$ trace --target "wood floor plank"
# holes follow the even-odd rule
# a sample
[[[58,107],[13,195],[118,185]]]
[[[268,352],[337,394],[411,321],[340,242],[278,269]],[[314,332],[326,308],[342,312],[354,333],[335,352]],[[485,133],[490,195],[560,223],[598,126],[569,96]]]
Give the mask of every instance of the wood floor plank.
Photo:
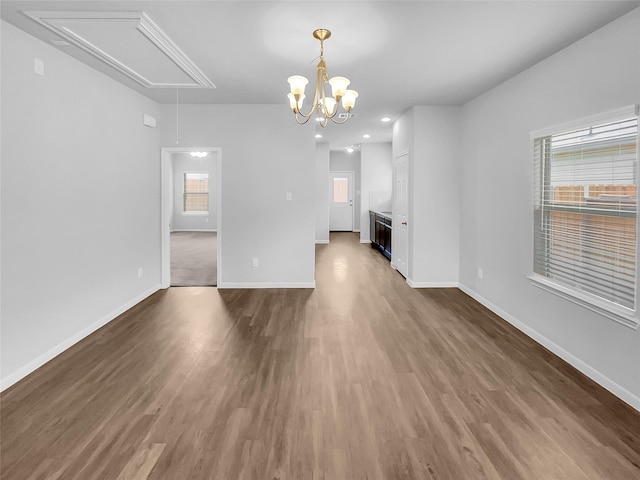
[[[118,476],[116,480],[146,480],[157,461],[157,460],[162,453],[166,445],[164,444],[151,444],[153,445],[144,446],[137,451],[135,453]]]
[[[48,479],[133,479],[354,480],[358,479],[473,480],[610,480],[640,478],[640,414],[457,289],[411,289],[384,257],[349,233],[331,233],[331,244],[316,246],[316,289],[218,290],[214,288],[174,288],[156,293],[1,394],[0,478],[4,480]]]

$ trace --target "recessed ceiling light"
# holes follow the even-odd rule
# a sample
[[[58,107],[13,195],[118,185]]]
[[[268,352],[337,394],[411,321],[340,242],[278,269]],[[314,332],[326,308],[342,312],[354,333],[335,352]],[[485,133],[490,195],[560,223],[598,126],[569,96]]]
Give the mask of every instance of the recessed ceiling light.
[[[354,149],[353,147],[349,147],[345,150],[349,153],[353,153]]]
[[[317,134],[316,133],[315,138],[322,138],[322,134]]]
[[[208,154],[208,152],[200,152],[196,151],[190,153],[192,157],[203,158],[207,156]]]
[[[389,117],[385,117],[381,118],[382,123],[383,122],[387,122],[391,121],[391,118]]]
[[[316,117],[315,120],[316,122],[320,122],[322,119],[320,117]]]
[[[368,134],[364,134],[363,137],[363,138],[367,139],[371,137],[372,136]]]

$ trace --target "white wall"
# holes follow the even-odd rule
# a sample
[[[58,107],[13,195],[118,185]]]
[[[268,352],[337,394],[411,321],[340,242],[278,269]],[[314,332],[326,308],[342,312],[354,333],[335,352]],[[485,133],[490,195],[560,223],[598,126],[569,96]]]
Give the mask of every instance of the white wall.
[[[343,151],[330,151],[330,159],[329,168],[331,172],[344,171],[354,171],[354,183],[353,190],[354,210],[353,231],[360,231],[360,219],[361,197],[361,155],[359,151],[355,151],[351,153]],[[327,187],[330,191],[330,185],[327,181]]]
[[[433,107],[415,106],[414,111],[414,147],[409,159],[411,164],[410,191],[413,217],[410,229],[411,243],[413,249],[410,253],[410,277],[415,286],[457,286],[459,278],[460,179],[460,109],[456,107]]]
[[[410,109],[394,123],[393,142],[393,156],[409,151],[409,223],[408,284],[417,287],[457,286],[459,277],[460,197],[459,175],[460,107],[435,107],[417,106]]]
[[[220,257],[218,286],[222,288],[241,287],[312,287],[314,283],[315,261],[315,213],[314,180],[316,151],[313,125],[299,126],[293,118],[287,105],[179,105],[179,146],[213,146],[221,148],[221,216],[218,220]],[[176,147],[175,105],[162,105],[161,109],[163,120],[160,130],[162,145]],[[259,258],[259,267],[251,267],[251,258]],[[286,201],[286,192],[292,192],[292,201]]]
[[[640,409],[640,331],[628,328],[554,295],[533,287],[526,276],[532,273],[533,243],[532,193],[533,185],[532,147],[528,132],[635,103],[640,103],[640,8],[608,25],[467,104],[464,108],[463,139],[461,249],[460,279],[465,289],[488,304],[553,351]],[[478,266],[484,270],[483,281],[476,276]]]
[[[204,158],[193,157],[188,153],[175,152],[171,154],[173,187],[173,210],[171,220],[171,231],[178,231],[184,230],[193,231],[217,231],[217,188],[218,182],[217,175],[218,161],[216,152],[211,152]],[[207,213],[183,213],[183,193],[184,187],[183,182],[185,172],[203,172],[209,174],[209,201]]]
[[[1,35],[2,183],[1,188],[2,204],[1,381],[4,389],[159,287],[160,279],[160,200],[159,131],[142,125],[143,113],[159,116],[158,105],[3,21]],[[33,69],[35,57],[45,62],[45,76],[36,75]],[[144,268],[144,277],[138,278],[138,267]]]
[[[329,243],[329,201],[330,197],[329,192],[329,161],[330,155],[328,143],[324,142],[316,144],[315,183],[315,214],[316,226],[315,241],[320,244]]]
[[[379,199],[374,206],[374,208],[387,202],[389,211],[390,207],[392,184],[392,152],[391,143],[364,143],[361,148],[361,193],[360,198],[361,202],[360,217],[360,241],[363,243],[370,243],[370,230],[369,219],[370,199],[371,194],[375,192]]]

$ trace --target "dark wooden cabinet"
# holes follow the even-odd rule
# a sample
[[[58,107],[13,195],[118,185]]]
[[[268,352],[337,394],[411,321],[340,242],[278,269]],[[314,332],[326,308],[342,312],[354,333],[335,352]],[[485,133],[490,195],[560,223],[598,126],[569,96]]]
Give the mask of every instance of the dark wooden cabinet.
[[[378,250],[388,258],[391,259],[391,236],[392,222],[390,214],[370,211],[370,235],[372,248],[376,248]]]

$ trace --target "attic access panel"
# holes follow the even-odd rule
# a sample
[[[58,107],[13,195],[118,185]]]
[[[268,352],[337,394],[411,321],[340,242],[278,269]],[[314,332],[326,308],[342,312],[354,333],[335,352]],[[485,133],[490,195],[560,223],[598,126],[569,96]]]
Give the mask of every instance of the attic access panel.
[[[214,84],[164,32],[143,12],[67,12],[23,11],[26,15],[71,43],[147,88],[215,88]]]

